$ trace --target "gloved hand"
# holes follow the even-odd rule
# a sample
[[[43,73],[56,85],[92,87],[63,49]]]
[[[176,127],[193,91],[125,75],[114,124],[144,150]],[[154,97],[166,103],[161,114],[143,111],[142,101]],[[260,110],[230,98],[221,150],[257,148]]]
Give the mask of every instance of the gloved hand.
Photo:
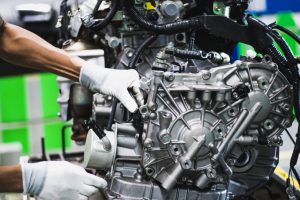
[[[47,162],[31,163],[21,163],[22,170],[23,184],[23,193],[26,194],[36,195],[37,196],[44,200],[87,200],[89,196],[96,192],[101,188],[107,187],[107,182],[103,179],[88,173],[82,168],[65,161],[45,161]]]
[[[86,87],[93,91],[105,94],[114,96],[119,99],[122,104],[131,112],[135,112],[138,108],[136,101],[130,95],[127,89],[131,88],[137,101],[141,105],[143,102],[143,97],[139,89],[140,86],[138,73],[134,70],[117,70],[99,67],[91,62],[86,62],[82,67],[80,74],[80,78],[79,79],[81,84]]]

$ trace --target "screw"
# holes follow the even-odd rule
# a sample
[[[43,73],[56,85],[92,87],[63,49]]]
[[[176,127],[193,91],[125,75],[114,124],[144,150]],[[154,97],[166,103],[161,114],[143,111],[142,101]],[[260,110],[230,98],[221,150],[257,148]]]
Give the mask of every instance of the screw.
[[[214,169],[208,169],[206,172],[207,177],[211,179],[212,179],[216,178],[216,170]]]
[[[151,148],[153,144],[152,145],[152,140],[149,138],[147,138],[144,143],[144,144],[147,148]],[[150,156],[148,153],[147,155],[150,157]]]
[[[202,75],[202,77],[205,81],[206,80],[210,79],[211,75],[212,74],[208,71],[204,71]]]
[[[172,73],[166,73],[165,75],[165,79],[170,82],[172,82],[175,78],[174,74]]]
[[[151,120],[153,120],[157,119],[157,115],[156,112],[151,112],[149,117],[150,117]]]
[[[126,54],[127,57],[130,58],[133,56],[133,51],[129,50]]]

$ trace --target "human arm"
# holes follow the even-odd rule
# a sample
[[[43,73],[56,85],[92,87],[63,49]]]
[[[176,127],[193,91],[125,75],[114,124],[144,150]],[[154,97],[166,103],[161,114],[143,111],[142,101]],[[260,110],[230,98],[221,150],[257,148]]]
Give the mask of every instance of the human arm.
[[[85,61],[77,56],[73,56],[64,51],[53,46],[35,34],[20,27],[8,23],[4,23],[0,37],[0,57],[9,62],[22,66],[50,72],[63,76],[75,81],[79,81],[82,85],[96,92],[104,93],[105,94],[115,96],[121,101],[130,112],[133,112],[137,110],[138,106],[134,99],[129,95],[128,88],[132,88],[135,94],[135,96],[139,104],[142,104],[143,98],[139,90],[139,78],[138,73],[134,70],[113,70],[100,67]]]
[[[79,57],[73,56],[62,50],[53,46],[35,34],[22,28],[8,23],[3,24],[2,32],[0,38],[0,57],[8,62],[22,66],[50,72],[69,78],[78,82],[81,68],[85,61]]]
[[[12,192],[19,193],[23,191],[22,179],[22,175],[21,166],[19,165],[15,165],[13,166],[0,166],[0,193],[7,192]]]

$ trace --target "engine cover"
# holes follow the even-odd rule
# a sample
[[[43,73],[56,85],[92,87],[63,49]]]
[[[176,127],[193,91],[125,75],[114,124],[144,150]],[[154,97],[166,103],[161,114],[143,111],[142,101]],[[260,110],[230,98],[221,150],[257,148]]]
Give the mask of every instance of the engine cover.
[[[233,174],[232,167],[238,164],[238,158],[248,149],[252,149],[259,143],[264,143],[270,145],[279,145],[281,141],[279,135],[284,127],[291,123],[290,115],[291,93],[292,88],[287,80],[278,70],[274,63],[265,61],[261,62],[246,62],[238,61],[233,64],[200,71],[196,74],[188,73],[178,73],[155,71],[150,87],[149,97],[145,106],[141,108],[142,115],[146,118],[144,138],[143,166],[146,175],[158,181],[164,189],[171,190],[176,184],[193,185],[203,189],[212,184],[220,184]]]
[[[142,79],[141,86],[148,96],[146,103],[140,109],[140,114],[142,118],[137,120],[144,128],[140,131],[136,125],[136,120],[128,122],[118,122],[112,127],[114,131],[106,132],[112,146],[110,149],[105,148],[105,143],[97,138],[94,133],[89,133],[86,144],[85,161],[86,167],[107,171],[108,189],[106,193],[108,199],[185,199],[199,199],[224,200],[229,198],[228,194],[237,195],[244,195],[258,188],[268,180],[278,163],[279,147],[282,142],[280,135],[284,128],[291,124],[292,87],[273,62],[263,59],[262,63],[250,59],[245,61],[236,61],[235,63],[201,70],[197,73],[178,73],[167,71],[154,71],[151,77]],[[106,117],[101,111],[104,104],[94,104],[93,110],[95,121],[102,121],[101,116]],[[99,94],[94,96],[94,101],[99,100]],[[119,105],[118,110],[123,110]]]

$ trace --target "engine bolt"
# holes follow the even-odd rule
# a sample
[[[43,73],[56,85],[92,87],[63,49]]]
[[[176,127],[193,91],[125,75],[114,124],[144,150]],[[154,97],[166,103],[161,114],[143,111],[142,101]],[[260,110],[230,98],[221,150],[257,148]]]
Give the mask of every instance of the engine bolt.
[[[292,125],[290,120],[288,120],[284,122],[284,126],[286,127],[290,127]]]
[[[149,138],[147,138],[144,143],[144,144],[147,148],[151,148],[153,144],[151,139]]]
[[[228,115],[231,117],[235,117],[239,112],[239,111],[237,107],[233,107],[228,110]]]
[[[282,145],[283,142],[281,136],[274,136],[272,139],[275,144]]]
[[[262,90],[266,90],[269,86],[269,82],[266,78],[262,77],[259,77],[257,81],[258,83],[258,87]]]
[[[183,169],[191,169],[192,165],[192,164],[191,160],[185,160],[181,162],[181,165]]]
[[[215,179],[217,174],[216,175],[216,170],[214,169],[208,169],[206,172],[207,177],[211,179]]]
[[[172,145],[172,146],[170,150],[172,155],[177,156],[181,154],[181,148],[176,144]]]
[[[165,79],[170,82],[172,82],[175,78],[174,74],[169,72],[166,72],[165,75]]]
[[[265,121],[263,125],[266,130],[272,130],[274,127],[274,122],[272,120],[269,119],[265,120]]]
[[[145,170],[147,175],[150,176],[152,176],[155,172],[155,170],[153,168],[149,167],[148,166]]]
[[[153,120],[157,119],[157,115],[156,112],[151,112],[149,117],[150,117],[151,120]]]
[[[211,73],[208,71],[204,71],[202,75],[202,78],[205,80],[207,80],[211,78]]]
[[[130,58],[133,56],[133,52],[134,51],[131,50],[127,51],[126,55],[129,59]]]
[[[282,105],[280,105],[280,108],[286,112],[288,112],[290,109],[290,105],[286,103]]]

